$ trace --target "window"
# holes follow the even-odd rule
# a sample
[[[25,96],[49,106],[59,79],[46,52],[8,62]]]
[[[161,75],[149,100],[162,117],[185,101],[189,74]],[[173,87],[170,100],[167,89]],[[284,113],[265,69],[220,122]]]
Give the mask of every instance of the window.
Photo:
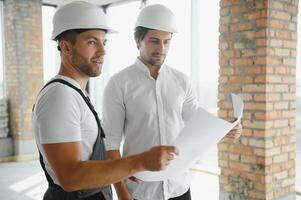
[[[138,17],[139,9],[141,4],[140,1],[130,1],[125,3],[114,5],[107,9],[107,13],[111,26],[119,33],[113,34],[107,34],[108,41],[106,48],[106,55],[104,60],[104,64],[102,68],[102,72],[101,76],[91,79],[90,80],[90,88],[91,99],[97,111],[100,113],[102,112],[102,97],[104,88],[107,82],[112,75],[126,67],[132,64],[135,60],[138,54],[135,43],[133,34],[134,32],[134,26],[137,15]]]
[[[138,54],[138,50],[137,50],[134,38],[134,27],[136,19],[138,15],[141,3],[137,1],[138,2],[129,2],[124,4],[113,6],[109,8],[107,13],[109,18],[112,25],[119,33],[108,35],[109,41],[107,50],[108,54],[107,59],[110,65],[108,74],[112,75],[126,67],[132,64],[135,60]]]
[[[55,7],[46,5],[42,5],[42,19],[43,39],[43,69],[44,83],[45,83],[58,73],[58,71],[60,64],[60,56],[58,51],[56,47],[56,42],[55,42],[51,40],[52,30],[52,19],[56,9]]]
[[[195,85],[200,105],[205,109],[213,114],[217,115],[218,80],[219,58],[218,54],[219,50],[218,44],[219,40],[219,2],[218,0],[211,1],[206,3],[206,6],[203,6],[202,2],[197,0],[192,0],[192,50],[192,65],[191,67],[192,71],[191,75]],[[204,158],[199,168],[215,173],[219,173],[220,170],[218,166],[217,146],[215,146],[207,153],[208,157]]]
[[[219,65],[219,55],[218,57],[219,50],[218,46],[219,38],[219,0],[210,1],[206,2],[206,7],[202,2],[198,0],[192,0],[192,14],[191,18],[192,28],[192,37],[191,41],[192,45],[192,55],[191,76],[196,89],[197,94],[200,105],[205,109],[213,114],[217,114],[218,81],[219,73],[218,75]]]

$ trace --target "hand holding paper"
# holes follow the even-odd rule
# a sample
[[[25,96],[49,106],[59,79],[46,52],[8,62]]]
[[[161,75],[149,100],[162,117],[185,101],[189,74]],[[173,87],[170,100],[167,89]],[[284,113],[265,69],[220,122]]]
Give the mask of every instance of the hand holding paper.
[[[236,120],[232,123],[226,121],[216,117],[203,109],[199,108],[192,118],[187,122],[185,126],[180,133],[176,140],[174,144],[180,150],[180,155],[175,158],[169,165],[166,170],[158,172],[142,172],[135,174],[136,177],[144,181],[160,181],[168,179],[172,179],[175,174],[179,174],[187,172],[192,165],[197,161],[205,155],[208,149],[215,145],[232,129],[240,122],[243,112],[243,102],[241,98],[235,94],[231,94],[234,113]]]

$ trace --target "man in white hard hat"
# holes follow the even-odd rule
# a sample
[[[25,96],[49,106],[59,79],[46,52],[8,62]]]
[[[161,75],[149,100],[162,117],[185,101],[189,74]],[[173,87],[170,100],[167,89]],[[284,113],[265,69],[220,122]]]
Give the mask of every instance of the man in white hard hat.
[[[120,150],[120,144],[124,137],[123,152],[123,156],[126,156],[141,152],[150,147],[161,144],[171,144],[184,126],[185,121],[187,121],[199,107],[191,86],[187,77],[182,73],[164,64],[165,58],[168,52],[173,33],[177,31],[174,16],[170,9],[162,5],[151,5],[144,8],[139,15],[135,27],[135,39],[139,51],[139,55],[134,64],[126,68],[112,77],[109,81],[105,89],[104,97],[102,125],[107,135],[106,144],[109,158],[116,159],[121,157]],[[119,198],[119,200],[165,200],[169,199],[176,200],[190,200],[189,180],[187,174],[182,174],[175,180],[170,180],[158,182],[142,182],[133,177],[114,184]],[[241,127],[237,127],[229,133],[227,137],[234,138],[238,138],[241,132]]]
[[[105,135],[102,129],[98,116],[85,91],[88,78],[100,75],[105,52],[106,34],[112,32],[107,23],[106,16],[100,8],[87,2],[73,2],[58,9],[54,16],[53,23],[53,34],[52,39],[57,41],[61,56],[61,64],[59,74],[44,86],[38,95],[36,103],[33,109],[33,126],[37,144],[40,154],[40,161],[48,182],[49,186],[44,196],[44,200],[112,200],[110,184],[121,180],[138,172],[148,170],[156,171],[164,169],[178,152],[174,146],[161,146],[155,147],[138,154],[115,160],[106,160],[106,152],[103,139]]]

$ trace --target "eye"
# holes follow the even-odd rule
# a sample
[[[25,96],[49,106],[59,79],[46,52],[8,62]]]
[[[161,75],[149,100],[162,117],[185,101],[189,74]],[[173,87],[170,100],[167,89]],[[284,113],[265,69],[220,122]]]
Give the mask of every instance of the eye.
[[[96,42],[94,40],[90,40],[89,39],[88,44],[92,45],[96,45]]]
[[[158,40],[151,40],[151,43],[156,44],[160,43],[159,42]]]

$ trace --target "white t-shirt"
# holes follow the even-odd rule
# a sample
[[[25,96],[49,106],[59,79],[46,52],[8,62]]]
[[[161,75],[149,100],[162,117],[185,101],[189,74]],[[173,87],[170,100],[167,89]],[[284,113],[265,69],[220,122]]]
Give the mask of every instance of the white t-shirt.
[[[96,140],[98,132],[98,127],[94,116],[82,97],[77,91],[70,87],[61,83],[56,82],[49,85],[41,91],[37,98],[33,115],[33,126],[36,142],[44,160],[46,170],[56,184],[60,185],[46,158],[42,144],[60,143],[69,142],[80,142],[81,146],[81,160],[89,160],[93,150],[93,146]],[[80,85],[74,80],[64,76],[58,75],[53,79],[63,79],[80,89]]]

